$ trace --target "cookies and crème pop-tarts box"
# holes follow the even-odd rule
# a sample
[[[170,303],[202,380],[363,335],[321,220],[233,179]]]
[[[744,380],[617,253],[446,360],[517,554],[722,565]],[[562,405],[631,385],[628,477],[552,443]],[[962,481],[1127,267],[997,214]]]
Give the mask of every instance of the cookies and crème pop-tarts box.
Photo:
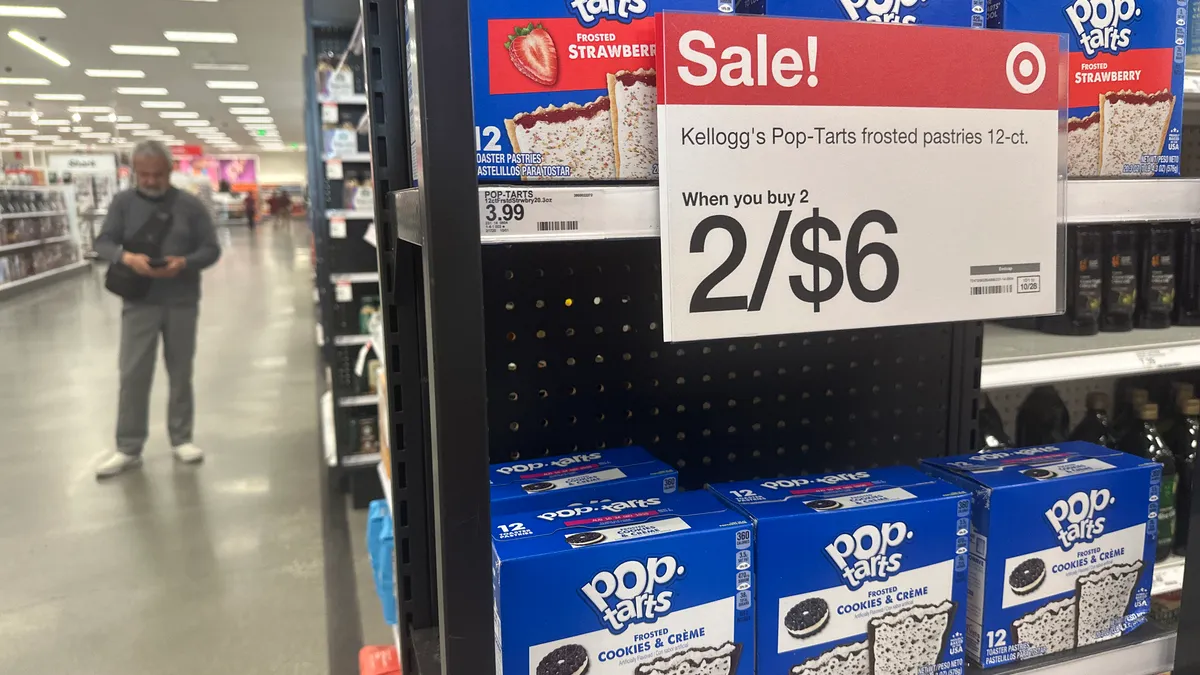
[[[734,0],[478,0],[470,3],[471,42],[478,171],[480,181],[597,181],[657,179],[657,101],[655,13],[665,10],[732,12]]]
[[[567,504],[588,504],[594,506],[610,501],[631,497],[652,496],[676,492],[678,475],[675,469],[655,458],[642,447],[631,446],[597,451],[539,457],[534,456],[519,460],[491,465],[489,478],[491,514],[500,514],[549,508]]]
[[[777,675],[942,675],[963,673],[968,530],[971,494],[906,466],[709,485],[709,489],[751,519],[755,526],[757,657],[758,673]]]
[[[1083,442],[1068,443],[922,460],[926,471],[974,492],[971,530],[967,641],[968,656],[985,668],[1070,650],[1120,636],[1142,625],[1148,616],[1157,532],[1157,509],[1162,467],[1153,461]]]
[[[577,505],[492,517],[496,675],[754,675],[753,534],[749,521],[704,491],[605,502],[601,510]]]

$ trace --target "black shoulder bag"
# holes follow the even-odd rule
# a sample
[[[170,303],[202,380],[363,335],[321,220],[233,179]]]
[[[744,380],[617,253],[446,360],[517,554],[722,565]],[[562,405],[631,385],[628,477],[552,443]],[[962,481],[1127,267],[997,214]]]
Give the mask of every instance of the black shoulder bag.
[[[132,253],[143,254],[153,259],[162,257],[162,245],[173,224],[172,208],[175,194],[173,189],[164,197],[155,210],[143,225],[123,242],[123,251]],[[106,274],[105,285],[107,290],[127,300],[138,300],[144,298],[149,292],[153,279],[139,274],[131,268],[119,261],[110,265]]]

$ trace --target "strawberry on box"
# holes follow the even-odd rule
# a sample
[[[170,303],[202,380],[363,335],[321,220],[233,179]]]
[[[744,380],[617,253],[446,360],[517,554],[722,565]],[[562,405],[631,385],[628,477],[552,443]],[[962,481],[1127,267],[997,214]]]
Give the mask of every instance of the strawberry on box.
[[[645,180],[658,178],[654,13],[666,10],[732,12],[733,0],[477,0],[471,3],[471,43],[478,170],[480,181],[506,182],[543,180],[578,181]]]

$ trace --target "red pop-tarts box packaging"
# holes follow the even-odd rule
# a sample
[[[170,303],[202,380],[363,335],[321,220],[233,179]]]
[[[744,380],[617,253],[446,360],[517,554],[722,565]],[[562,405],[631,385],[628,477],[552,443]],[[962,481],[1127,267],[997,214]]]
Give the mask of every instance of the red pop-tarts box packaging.
[[[471,50],[478,173],[480,182],[653,180],[658,177],[656,46],[654,13],[666,10],[734,12],[734,0],[475,0],[470,3]]]
[[[1068,174],[1072,177],[1113,176],[1180,176],[1182,112],[1188,12],[1186,0],[988,0],[988,28],[1064,33],[1070,46],[1068,82]]]

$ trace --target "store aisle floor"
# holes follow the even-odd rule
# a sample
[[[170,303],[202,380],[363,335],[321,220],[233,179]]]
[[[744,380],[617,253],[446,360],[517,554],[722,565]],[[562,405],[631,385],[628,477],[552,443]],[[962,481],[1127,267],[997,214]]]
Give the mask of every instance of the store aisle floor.
[[[99,269],[0,303],[0,673],[87,673],[91,675],[169,673],[237,675],[328,673],[319,481],[314,326],[307,232],[297,223],[291,233],[262,228],[255,238],[242,227],[220,230],[226,253],[219,265],[205,273],[196,365],[196,443],[209,453],[203,466],[185,466],[174,463],[165,430],[166,375],[161,366],[155,376],[150,439],[142,469],[98,484],[92,474],[93,463],[111,447],[116,410],[119,301],[104,291]]]

